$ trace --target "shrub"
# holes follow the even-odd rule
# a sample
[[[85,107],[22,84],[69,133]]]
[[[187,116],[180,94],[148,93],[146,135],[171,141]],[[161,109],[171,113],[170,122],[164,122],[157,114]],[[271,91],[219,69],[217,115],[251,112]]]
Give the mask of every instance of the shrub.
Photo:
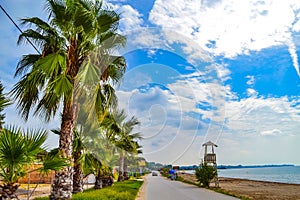
[[[143,183],[142,181],[137,181],[129,180],[131,181],[118,182],[113,185],[113,186],[100,189],[96,190],[92,188],[86,190],[82,193],[78,193],[72,196],[72,200],[135,200],[137,194],[139,190],[139,189]],[[35,198],[35,200],[49,200],[49,197],[41,197],[39,198]]]
[[[195,175],[197,179],[199,182],[200,186],[202,185],[204,187],[209,187],[209,183],[212,182],[210,181],[217,177],[217,170],[214,166],[210,166],[205,163],[201,163],[199,168],[196,168],[195,171]]]

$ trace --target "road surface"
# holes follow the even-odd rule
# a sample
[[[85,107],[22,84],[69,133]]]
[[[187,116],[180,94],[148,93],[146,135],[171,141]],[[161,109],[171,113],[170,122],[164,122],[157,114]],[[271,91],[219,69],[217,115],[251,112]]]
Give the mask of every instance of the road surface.
[[[213,191],[187,184],[177,181],[172,181],[161,176],[152,176],[150,173],[146,178],[146,200],[237,200],[237,198],[217,193]]]

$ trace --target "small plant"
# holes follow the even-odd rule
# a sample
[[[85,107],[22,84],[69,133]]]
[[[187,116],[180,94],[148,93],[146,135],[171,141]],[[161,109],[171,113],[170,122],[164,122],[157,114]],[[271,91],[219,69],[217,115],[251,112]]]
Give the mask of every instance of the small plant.
[[[168,168],[162,168],[160,171],[161,175],[165,177],[169,177],[169,173],[168,173],[170,169]]]
[[[66,161],[57,157],[39,156],[45,153],[45,149],[43,147],[44,142],[46,141],[47,135],[46,131],[39,131],[29,130],[24,134],[20,129],[13,127],[5,128],[0,131],[0,177],[1,181],[0,186],[1,190],[0,191],[1,199],[8,199],[17,198],[16,192],[19,187],[18,180],[23,177],[28,173],[33,172],[29,171],[30,165],[38,161],[42,162],[42,166],[40,168],[33,170],[34,171],[39,171],[42,173],[48,173],[52,170],[57,170],[63,167],[68,165]]]
[[[196,168],[195,171],[195,175],[197,179],[199,182],[200,186],[207,187],[209,187],[209,183],[212,182],[210,181],[217,177],[217,170],[214,166],[210,166],[206,164],[208,163],[201,163],[199,168]]]

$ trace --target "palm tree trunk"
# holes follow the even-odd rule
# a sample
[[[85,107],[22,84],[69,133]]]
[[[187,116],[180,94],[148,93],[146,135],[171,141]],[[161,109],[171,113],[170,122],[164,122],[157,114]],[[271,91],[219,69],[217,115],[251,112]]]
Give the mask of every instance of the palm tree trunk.
[[[73,184],[73,194],[84,191],[83,190],[83,174],[81,165],[78,161],[81,155],[81,152],[76,152],[74,156],[74,167]]]
[[[128,160],[126,156],[124,156],[124,180],[128,180],[129,179],[128,166]]]
[[[101,171],[102,170],[100,170],[95,178],[95,184],[94,188],[97,189],[101,189],[103,186],[103,175]]]
[[[119,171],[118,182],[124,181],[124,153],[122,149],[120,153],[119,167]]]
[[[59,142],[59,146],[61,154],[62,157],[65,158],[69,159],[70,163],[72,163],[73,138],[74,122],[73,109],[72,104],[72,100],[65,100],[64,103],[62,118],[61,131]],[[57,172],[56,172],[55,176],[55,180],[53,185],[50,197],[50,199],[71,199],[72,195],[73,187],[73,181],[72,166],[68,166]]]
[[[12,199],[17,198],[16,192],[20,185],[18,184],[14,185],[14,183],[5,183],[7,184],[0,185],[1,191],[0,189],[1,199]]]

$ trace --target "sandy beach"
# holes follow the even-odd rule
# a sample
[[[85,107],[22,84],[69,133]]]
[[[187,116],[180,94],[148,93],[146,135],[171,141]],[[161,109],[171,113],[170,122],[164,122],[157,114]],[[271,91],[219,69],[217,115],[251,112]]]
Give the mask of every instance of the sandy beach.
[[[244,179],[229,178],[225,178],[219,177],[219,184],[220,188],[225,190],[230,193],[239,196],[248,197],[249,199],[262,200],[300,200],[300,184],[290,184],[280,183],[261,181],[248,180]],[[191,174],[178,174],[183,178],[192,182],[196,182],[195,176]]]

